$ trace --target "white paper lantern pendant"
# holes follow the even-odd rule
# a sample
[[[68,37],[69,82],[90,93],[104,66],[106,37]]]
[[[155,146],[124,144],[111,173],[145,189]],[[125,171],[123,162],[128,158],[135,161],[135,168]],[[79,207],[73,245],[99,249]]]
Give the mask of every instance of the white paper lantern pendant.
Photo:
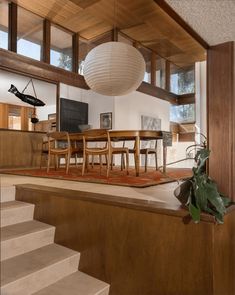
[[[86,82],[91,89],[92,90],[97,93],[110,96],[121,96],[136,90],[140,85],[143,80],[145,71],[145,62],[141,53],[135,48],[127,44],[119,42],[108,42],[100,45],[91,50],[86,57],[84,65],[84,77]]]

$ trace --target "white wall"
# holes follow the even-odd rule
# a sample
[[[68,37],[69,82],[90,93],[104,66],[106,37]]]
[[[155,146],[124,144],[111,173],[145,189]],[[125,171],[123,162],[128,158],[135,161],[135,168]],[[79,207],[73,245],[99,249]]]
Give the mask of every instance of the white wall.
[[[165,131],[169,131],[170,125],[169,127],[170,109],[170,103],[166,101],[145,94],[137,91],[135,91],[127,95],[115,97],[115,129],[141,129],[141,115],[144,115],[161,119],[161,129]]]
[[[198,131],[206,136],[207,134],[207,109],[206,94],[207,90],[206,83],[207,79],[206,74],[206,61],[202,61],[204,62],[197,62],[195,67],[196,95],[196,105],[195,103],[196,109],[196,124]],[[197,141],[201,140],[198,136]]]
[[[88,120],[89,120],[88,124],[89,124],[94,128],[100,128],[100,113],[108,112],[112,112],[114,117],[114,97],[112,96],[106,96],[95,93],[93,91],[89,90],[82,89],[63,84],[61,82],[60,87],[60,97],[69,99],[88,103]],[[113,128],[115,127],[113,123]],[[114,119],[113,122],[114,124]]]
[[[5,103],[24,106],[30,107],[31,105],[23,102],[13,94],[7,91],[12,83],[21,93],[30,79],[29,77],[17,74],[3,70],[0,70],[0,102]],[[54,84],[35,79],[32,80],[34,84],[36,93],[38,98],[43,101],[47,105],[44,107],[36,107],[39,120],[43,120],[47,117],[49,113],[55,113],[56,101],[56,85]],[[34,96],[32,85],[30,84],[24,93]]]

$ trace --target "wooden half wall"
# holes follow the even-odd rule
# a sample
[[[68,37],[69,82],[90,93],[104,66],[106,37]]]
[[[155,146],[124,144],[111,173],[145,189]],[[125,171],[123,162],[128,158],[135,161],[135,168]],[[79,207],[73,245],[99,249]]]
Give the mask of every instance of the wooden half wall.
[[[209,164],[209,175],[217,182],[220,191],[235,201],[235,78],[235,66],[234,62],[235,50],[234,42],[229,42],[214,46],[212,46],[208,51],[207,76],[208,89],[208,134],[209,146],[211,153]]]

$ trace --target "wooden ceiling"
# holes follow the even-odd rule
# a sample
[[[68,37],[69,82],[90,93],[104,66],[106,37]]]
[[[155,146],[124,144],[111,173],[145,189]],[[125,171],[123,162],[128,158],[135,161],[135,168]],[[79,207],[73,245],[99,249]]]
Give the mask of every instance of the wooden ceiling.
[[[136,41],[151,49],[161,56],[182,67],[190,65],[195,62],[205,60],[205,49],[183,28],[173,19],[153,0],[39,0],[14,0],[14,2],[23,7],[68,29],[73,32],[77,32],[85,39],[90,40],[111,30],[116,27],[122,32]]]

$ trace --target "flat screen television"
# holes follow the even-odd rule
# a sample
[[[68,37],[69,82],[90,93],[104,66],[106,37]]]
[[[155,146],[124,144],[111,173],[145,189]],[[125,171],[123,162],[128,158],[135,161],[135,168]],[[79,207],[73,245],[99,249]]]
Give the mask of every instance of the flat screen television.
[[[71,133],[76,132],[80,132],[82,131],[79,126],[84,125],[88,125],[88,104],[83,102],[76,101],[63,98],[61,98],[60,101],[60,130],[63,131],[67,131]]]

